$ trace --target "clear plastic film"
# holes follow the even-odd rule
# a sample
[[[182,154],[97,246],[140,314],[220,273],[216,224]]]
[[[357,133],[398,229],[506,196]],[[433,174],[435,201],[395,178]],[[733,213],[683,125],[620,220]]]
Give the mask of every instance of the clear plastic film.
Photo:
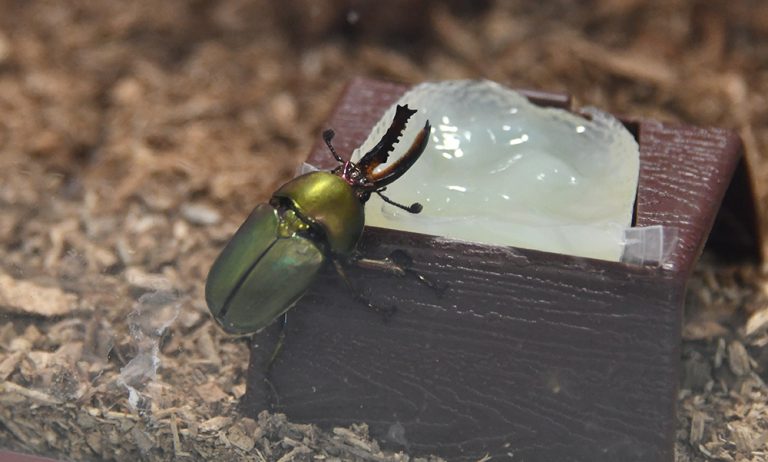
[[[625,263],[646,266],[652,266],[668,268],[671,265],[670,258],[678,239],[678,230],[672,227],[659,225],[654,226],[626,228],[624,232],[624,247],[621,261]]]
[[[304,162],[296,169],[295,174],[296,177],[319,170],[315,167],[308,163]]]
[[[175,292],[163,289],[164,281],[158,280],[158,290],[143,294],[134,305],[132,312],[128,317],[129,329],[136,355],[121,369],[117,380],[118,384],[125,387],[129,391],[128,402],[134,409],[141,409],[145,395],[144,391],[146,384],[155,380],[160,363],[160,344],[163,336],[179,315],[181,308],[181,303],[178,296]]]

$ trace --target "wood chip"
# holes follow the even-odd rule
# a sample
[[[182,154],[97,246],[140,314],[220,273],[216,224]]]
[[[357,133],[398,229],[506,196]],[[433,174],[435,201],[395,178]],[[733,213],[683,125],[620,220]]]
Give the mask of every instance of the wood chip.
[[[730,369],[735,375],[740,376],[748,375],[751,370],[750,361],[749,356],[743,344],[740,342],[733,340],[728,347],[728,361]]]
[[[199,427],[199,432],[216,432],[229,425],[232,421],[231,417],[223,416],[216,416],[201,423]]]
[[[23,387],[12,382],[7,382],[7,381],[0,384],[0,393],[16,393],[27,398],[28,398],[38,404],[47,405],[59,405],[63,402],[43,392]]]
[[[195,387],[196,392],[205,402],[209,403],[220,402],[228,400],[231,397],[221,389],[217,383],[211,381],[199,386]]]
[[[148,273],[137,267],[131,267],[125,270],[124,275],[127,282],[132,286],[148,290],[165,291],[169,291],[173,290],[173,284],[164,275]]]
[[[56,287],[45,287],[26,280],[17,280],[4,273],[0,273],[0,312],[3,311],[48,317],[57,316],[62,316],[70,314],[76,309],[78,298],[74,295],[66,292]]]
[[[110,419],[118,420],[122,421],[123,420],[127,420],[138,421],[139,417],[135,414],[131,414],[122,412],[114,411],[107,411],[103,413],[103,417]]]
[[[227,434],[228,439],[232,445],[246,452],[251,451],[255,445],[255,441],[251,437],[247,435],[243,427],[239,425],[235,425],[231,427]]]
[[[186,203],[182,205],[180,210],[183,217],[190,223],[198,225],[215,225],[221,221],[221,215],[217,210],[207,205],[199,203]]]
[[[738,424],[732,424],[731,433],[731,437],[738,451],[742,453],[750,453],[754,449],[753,444],[753,436],[749,428],[746,426]]]
[[[341,437],[343,441],[366,451],[372,451],[371,445],[359,438],[355,433],[348,429],[340,427],[336,427],[332,429],[334,434]]]
[[[660,60],[655,55],[625,50],[615,51],[577,37],[569,35],[557,41],[557,46],[566,46],[581,59],[597,67],[602,68],[616,75],[639,81],[644,81],[668,88],[674,85],[678,78],[676,69],[668,63]]]
[[[140,450],[144,453],[148,453],[152,448],[156,447],[156,443],[154,439],[151,435],[137,427],[133,427],[130,432],[133,438]]]
[[[705,428],[706,418],[706,414],[699,412],[695,412],[692,418],[690,431],[689,436],[689,442],[694,446],[701,442],[703,438]]]
[[[246,384],[244,383],[239,383],[241,384],[234,385],[231,389],[231,391],[235,398],[239,400],[241,398],[245,395],[246,391]]]
[[[54,360],[60,364],[73,364],[81,359],[83,351],[83,343],[78,341],[67,343],[58,348],[54,354]]]
[[[11,419],[4,416],[0,416],[0,422],[4,426],[20,441],[27,442],[31,440],[31,437],[25,432]]]
[[[11,374],[15,371],[20,361],[24,354],[22,351],[18,351],[12,353],[0,362],[0,382],[6,381]]]
[[[714,321],[708,320],[697,320],[693,321],[690,321],[685,324],[682,335],[684,340],[706,340],[724,336],[728,334],[728,330],[720,324]]]
[[[202,331],[197,339],[197,346],[202,356],[214,364],[221,364],[221,359],[218,353],[219,348],[215,343],[207,328],[202,330]]]
[[[175,412],[170,415],[170,426],[172,434],[172,441],[173,445],[174,453],[176,457],[188,456],[191,454],[182,450],[181,441],[179,435],[178,425],[176,416]]]
[[[726,342],[724,338],[718,338],[717,346],[713,360],[713,364],[716,369],[721,367],[726,354]]]
[[[12,48],[8,39],[6,35],[0,32],[0,64],[6,62],[10,57],[12,52]]]
[[[277,462],[291,462],[297,459],[300,455],[308,454],[312,452],[309,448],[303,445],[298,445],[279,459]]]
[[[37,327],[33,323],[25,329],[23,336],[25,338],[31,342],[34,347],[43,337],[41,333]]]
[[[97,454],[102,454],[102,442],[101,433],[97,431],[94,432],[91,432],[86,435],[86,442],[91,449]]]
[[[745,332],[746,336],[752,336],[756,334],[764,331],[768,326],[768,308],[763,309],[753,313],[752,314],[747,321],[745,328]]]
[[[710,363],[704,358],[697,355],[686,360],[683,364],[682,388],[687,389],[703,389],[712,379],[712,371]]]

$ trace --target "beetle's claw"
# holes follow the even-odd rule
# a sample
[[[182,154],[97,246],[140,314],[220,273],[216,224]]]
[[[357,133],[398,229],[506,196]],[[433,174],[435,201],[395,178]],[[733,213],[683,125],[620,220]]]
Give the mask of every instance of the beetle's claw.
[[[449,286],[446,284],[441,284],[425,276],[416,270],[412,268],[414,262],[412,257],[402,250],[398,249],[390,253],[387,259],[395,265],[401,268],[405,275],[409,275],[416,278],[421,283],[435,291],[439,297],[443,297]]]
[[[412,267],[413,263],[413,258],[406,252],[400,249],[395,249],[388,255],[387,259],[396,265],[397,265],[406,269]]]

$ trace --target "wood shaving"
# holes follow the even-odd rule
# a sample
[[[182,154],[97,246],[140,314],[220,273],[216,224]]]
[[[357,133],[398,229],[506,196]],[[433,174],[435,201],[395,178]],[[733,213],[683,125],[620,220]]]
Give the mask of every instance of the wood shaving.
[[[752,336],[765,330],[768,328],[768,307],[752,314],[747,321],[745,328],[745,336]]]
[[[733,341],[728,347],[728,361],[731,371],[738,376],[742,376],[748,374],[751,369],[749,356],[743,344],[737,341]]]
[[[0,311],[29,314],[50,317],[67,315],[77,309],[77,299],[75,295],[66,293],[57,287],[44,287],[29,281],[15,279],[6,274],[0,272]]]

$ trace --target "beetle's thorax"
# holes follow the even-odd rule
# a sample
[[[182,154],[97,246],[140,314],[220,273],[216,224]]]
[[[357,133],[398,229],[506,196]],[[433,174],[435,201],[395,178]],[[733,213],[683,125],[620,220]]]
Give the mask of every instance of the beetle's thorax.
[[[300,176],[290,181],[277,190],[273,196],[273,202],[295,212],[295,220],[302,220],[313,228],[319,230],[331,253],[342,255],[349,254],[355,247],[362,233],[364,222],[364,214],[363,205],[355,187],[340,175],[322,171],[317,171]],[[286,228],[286,233],[291,230],[296,228]]]

